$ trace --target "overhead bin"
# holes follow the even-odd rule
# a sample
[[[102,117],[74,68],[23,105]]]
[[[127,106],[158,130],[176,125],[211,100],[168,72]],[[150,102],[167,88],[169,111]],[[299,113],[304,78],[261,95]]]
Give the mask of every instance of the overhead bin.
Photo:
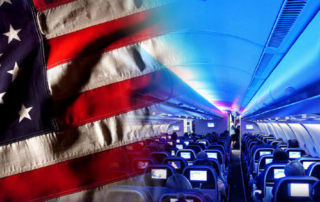
[[[271,105],[277,103],[285,98],[288,98],[298,92],[303,92],[312,89],[314,85],[319,83],[320,79],[320,28],[319,30],[320,22],[320,11],[314,18],[289,51],[262,86],[244,110],[243,113],[243,117],[246,117],[255,112],[255,110],[260,109],[260,112],[265,111]],[[310,98],[306,96],[305,98]]]

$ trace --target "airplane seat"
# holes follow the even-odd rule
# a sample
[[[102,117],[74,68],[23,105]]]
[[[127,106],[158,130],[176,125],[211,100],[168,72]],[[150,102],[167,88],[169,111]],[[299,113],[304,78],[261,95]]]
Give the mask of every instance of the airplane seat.
[[[206,148],[209,144],[209,141],[206,139],[199,139],[195,142],[198,143],[205,145]]]
[[[223,146],[221,145],[210,145],[206,148],[209,149],[217,149],[223,153],[224,155],[225,153],[225,151]]]
[[[278,144],[276,148],[279,148],[284,150],[288,149],[288,144],[286,143],[287,144],[284,143],[280,143],[282,144]]]
[[[289,139],[288,142],[288,148],[299,148],[299,141],[295,139]]]
[[[207,153],[209,159],[217,159],[219,161],[222,173],[226,173],[227,169],[226,168],[225,159],[225,155],[223,155],[221,151],[216,149],[207,149],[203,151]]]
[[[184,158],[180,157],[167,157],[164,159],[163,160],[162,164],[166,164],[170,165],[176,169],[177,173],[182,174],[182,173],[184,169],[184,168],[188,166],[188,162]]]
[[[166,187],[166,182],[169,177],[176,173],[176,171],[172,166],[165,164],[161,164],[159,165],[151,165],[147,166],[144,172],[144,186],[147,187]]]
[[[178,143],[176,142],[174,145],[174,147],[180,150],[181,149],[185,149],[186,148],[186,144],[182,142]]]
[[[312,200],[309,194],[311,188],[318,180],[317,178],[308,176],[287,176],[289,177],[284,177],[278,180],[277,181],[274,185],[273,190],[273,197],[272,201],[275,202],[281,202],[285,201],[300,202],[310,201]]]
[[[160,151],[160,148],[158,146],[154,145],[147,145],[143,148],[148,148],[151,152],[158,151]]]
[[[173,146],[175,144],[175,140],[168,140],[167,143],[171,146]]]
[[[259,158],[264,155],[268,155],[273,154],[274,149],[272,148],[258,148],[254,153],[252,159],[252,161],[250,161],[250,167],[253,174],[257,174],[258,170],[258,166]]]
[[[314,162],[316,163],[312,163],[308,168],[306,171],[306,175],[308,176],[312,176],[317,178],[320,179],[320,162]]]
[[[132,167],[135,171],[136,172],[141,172],[142,170],[142,174],[144,172],[145,168],[149,165],[153,165],[158,164],[158,161],[156,159],[149,157],[139,157],[135,158],[132,162]]]
[[[178,148],[172,147],[171,148],[171,156],[176,156],[176,153],[180,150]]]
[[[199,163],[203,160],[207,160],[211,162],[212,162],[213,166],[213,167],[215,170],[217,174],[217,176],[221,178],[223,182],[226,182],[226,180],[225,180],[227,176],[226,177],[222,171],[220,163],[217,159],[209,158],[204,158],[202,159],[195,159],[193,163],[193,165],[200,165]]]
[[[127,186],[123,185],[119,186],[119,185],[111,188],[107,191],[105,200],[107,201],[114,202],[114,201],[121,202],[127,202],[129,198],[131,200],[129,201],[142,202],[148,202],[153,201],[153,200],[148,190],[143,187],[131,186]]]
[[[285,150],[288,154],[289,156],[289,160],[294,160],[298,158],[300,158],[305,155],[306,155],[306,153],[304,149],[298,148],[289,148]]]
[[[271,191],[276,180],[280,178],[285,176],[284,171],[284,169],[287,164],[286,163],[280,164],[282,163],[274,163],[272,164],[267,164],[264,169],[264,173],[260,182],[258,179],[257,184],[258,183],[262,183],[258,186],[260,186],[260,190],[256,190],[256,185],[254,185],[254,187],[252,191],[252,195],[254,196],[259,195],[258,199],[259,198],[263,198],[262,199],[266,197],[269,198],[270,196]],[[268,197],[267,195],[268,193]]]
[[[184,194],[186,198],[186,201],[199,202],[211,202],[212,200],[207,196],[206,196],[201,192],[197,190],[181,189],[168,189],[165,194],[162,195],[159,201],[160,202],[167,202],[176,201],[177,199],[177,194],[180,193]]]
[[[200,147],[201,147],[202,150],[205,150],[206,148],[206,146],[204,144],[195,142],[191,142],[189,143],[190,147],[192,145],[196,145]]]
[[[320,200],[320,181],[316,181],[318,182],[314,183],[310,190],[309,194],[312,200],[310,201],[315,201],[319,202]]]
[[[301,161],[300,162],[304,167],[306,171],[307,171],[310,165],[317,162],[320,162],[320,158],[316,157],[308,156],[304,156],[306,157],[302,157],[295,160]]]
[[[188,164],[189,165],[193,165],[194,158],[195,160],[197,157],[195,153],[192,149],[180,149],[176,154],[177,157],[181,157],[187,160]]]
[[[170,157],[170,153],[163,151],[156,151],[151,153],[151,157],[155,159],[158,163],[162,163],[163,159],[167,157]]]
[[[168,146],[170,145],[166,142],[160,142],[159,141],[158,146],[161,151],[167,146]]]
[[[269,154],[265,154],[267,155],[260,156],[259,161],[258,159],[258,163],[257,176],[259,176],[259,175],[263,170],[264,172],[264,168],[265,166],[273,161],[273,155]]]
[[[184,148],[189,149],[191,149],[197,154],[202,151],[202,148],[200,146],[196,145],[188,145],[188,146]]]
[[[194,189],[196,188],[200,190],[203,194],[207,195],[213,200],[218,200],[218,195],[219,197],[218,191],[217,174],[215,170],[212,167],[204,165],[193,165],[185,168],[183,172],[183,175],[189,180],[191,184]]]

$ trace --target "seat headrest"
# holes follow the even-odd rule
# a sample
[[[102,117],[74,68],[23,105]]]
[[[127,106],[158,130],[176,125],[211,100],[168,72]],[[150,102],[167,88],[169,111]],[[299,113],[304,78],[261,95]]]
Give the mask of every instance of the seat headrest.
[[[144,186],[159,186],[164,187],[166,186],[166,182],[169,177],[176,173],[176,171],[172,166],[164,164],[160,165],[150,165],[145,169],[144,174]]]
[[[298,140],[294,139],[289,139],[288,142],[288,148],[299,148],[299,144]]]
[[[193,166],[189,166],[184,169],[183,174],[190,182],[192,184],[193,188],[212,189],[217,189],[217,174],[214,168],[206,165],[191,165]]]
[[[317,178],[308,176],[287,176],[289,177],[284,177],[280,179],[275,184],[273,188],[274,196],[274,202],[291,201],[310,201],[310,195],[309,197],[310,189],[318,180]]]
[[[275,149],[273,153],[273,161],[287,161],[289,158],[288,154],[283,150],[279,148],[277,149]]]

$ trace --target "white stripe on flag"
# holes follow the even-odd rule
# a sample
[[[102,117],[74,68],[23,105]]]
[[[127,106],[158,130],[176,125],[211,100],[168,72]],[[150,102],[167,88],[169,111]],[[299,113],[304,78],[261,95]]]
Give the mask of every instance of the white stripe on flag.
[[[78,0],[73,2],[69,3],[53,8],[39,12],[38,13],[38,21],[41,30],[44,35],[48,39],[56,37],[102,23],[120,18],[140,12],[146,10],[162,6],[173,2],[177,0],[143,0],[139,1],[131,0]]]
[[[161,104],[156,104],[151,106],[125,113],[112,117],[87,124],[67,130],[63,130],[57,133],[51,133],[6,145],[0,147],[0,159],[1,165],[0,174],[0,178],[32,170],[51,165],[68,160],[107,150],[136,142],[142,139],[145,139],[147,134],[151,135],[158,134],[162,130],[166,130],[167,124],[160,128],[156,126],[144,127],[140,126],[133,129],[130,124],[123,124],[128,123],[135,117],[145,116],[151,112],[164,111],[161,107]],[[119,131],[121,131],[122,135],[118,135]]]

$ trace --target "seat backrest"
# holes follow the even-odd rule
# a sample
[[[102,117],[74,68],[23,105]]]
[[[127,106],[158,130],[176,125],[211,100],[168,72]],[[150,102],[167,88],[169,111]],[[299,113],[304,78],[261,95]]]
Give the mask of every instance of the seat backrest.
[[[320,179],[318,182],[314,183],[310,190],[309,194],[313,202],[314,201],[320,201]]]
[[[169,177],[176,173],[176,171],[172,166],[165,164],[162,164],[158,165],[150,165],[145,169],[144,174],[144,186],[150,186],[155,187],[159,186],[162,187],[166,187],[166,182]]]
[[[258,161],[258,168],[257,172],[258,170],[257,175],[259,175],[264,169],[265,165],[267,165],[267,164],[272,162],[273,160],[273,155],[263,155],[262,157],[261,155]]]
[[[146,145],[145,148],[147,148],[151,151],[149,152],[160,151],[159,147],[154,145]]]
[[[209,141],[206,139],[199,139],[195,142],[202,144],[203,144],[207,147],[209,145]]]
[[[320,158],[316,157],[303,157],[296,159],[297,160],[303,165],[306,171],[307,171],[307,170],[311,164],[318,162],[320,162]]]
[[[199,165],[200,161],[205,160],[211,161],[213,164],[213,168],[214,168],[216,172],[218,177],[221,177],[225,178],[221,175],[223,175],[222,172],[220,164],[220,162],[216,159],[204,158],[206,159],[195,159],[193,163],[193,165]]]
[[[183,174],[182,173],[184,169],[184,168],[188,166],[188,164],[186,160],[187,159],[185,159],[181,157],[167,157],[163,160],[162,164],[166,164],[170,165],[176,169],[177,173]]]
[[[205,151],[206,147],[204,144],[195,142],[190,142],[189,145],[192,146],[190,145],[195,145],[199,146],[203,151],[204,149]]]
[[[203,151],[206,152],[208,156],[208,158],[214,158],[218,160],[221,165],[225,165],[225,155],[223,154],[222,153],[220,150],[216,149],[207,149]]]
[[[200,146],[196,145],[189,145],[185,148],[188,149],[192,149],[196,154],[200,152],[201,150],[202,152],[202,148]]]
[[[216,149],[220,150],[224,155],[225,153],[225,151],[223,146],[221,145],[210,145],[206,148],[209,149]]]
[[[170,156],[171,155],[167,152],[161,151],[156,151],[151,153],[151,157],[155,159],[158,163],[162,163],[163,159]]]
[[[160,202],[170,202],[177,201],[177,195],[178,193],[182,193],[185,195],[186,199],[187,202],[191,201],[194,202],[206,202],[206,200],[201,192],[197,191],[198,190],[176,189],[172,189],[170,190],[175,190],[171,192],[173,193],[168,193],[168,191],[164,194],[161,197],[159,201]]]
[[[183,143],[175,143],[174,146],[175,148],[179,149],[183,149],[187,146]]]
[[[286,150],[286,151],[289,156],[289,160],[294,160],[298,158],[300,158],[304,155],[306,154],[305,150],[304,150],[300,148],[289,148],[287,149]]]
[[[143,187],[135,186],[127,186],[121,185],[123,186],[114,186],[107,191],[105,200],[111,202],[115,201],[120,202],[127,202],[129,198],[131,200],[129,201],[142,202],[148,202],[153,201],[151,196],[149,192]]]
[[[312,176],[317,178],[320,179],[320,162],[316,162],[316,163],[311,164],[306,171],[306,175],[308,176]]]
[[[260,157],[267,154],[273,154],[274,149],[272,148],[259,148],[258,150],[257,148],[253,155],[253,158],[255,161],[257,163]]]
[[[174,140],[169,140],[167,141],[168,145],[173,146],[174,146],[175,142]]]
[[[169,146],[169,144],[165,142],[161,142],[157,144],[159,145],[158,146],[160,150],[162,150],[167,146]]]
[[[190,149],[180,149],[176,154],[177,157],[181,157],[187,160],[187,162],[193,162],[194,159],[196,159],[196,155],[194,151]]]
[[[264,198],[267,192],[269,192],[272,188],[275,181],[280,178],[285,176],[284,171],[286,164],[269,164],[265,166],[263,180],[261,190],[262,188],[262,197]]]
[[[132,165],[132,166],[135,171],[136,172],[140,172],[138,171],[144,172],[145,169],[148,165],[157,164],[159,163],[153,158],[147,157],[138,157],[134,159],[133,158]]]
[[[312,187],[318,180],[317,178],[308,176],[290,176],[279,179],[273,188],[274,189],[274,193],[273,200],[274,202],[293,201],[291,202],[300,201],[310,201],[311,199],[309,194],[310,190]]]
[[[190,182],[193,188],[208,189],[213,189],[217,190],[217,176],[216,172],[212,167],[204,165],[191,165],[193,166],[188,166],[184,169],[183,174]]]

